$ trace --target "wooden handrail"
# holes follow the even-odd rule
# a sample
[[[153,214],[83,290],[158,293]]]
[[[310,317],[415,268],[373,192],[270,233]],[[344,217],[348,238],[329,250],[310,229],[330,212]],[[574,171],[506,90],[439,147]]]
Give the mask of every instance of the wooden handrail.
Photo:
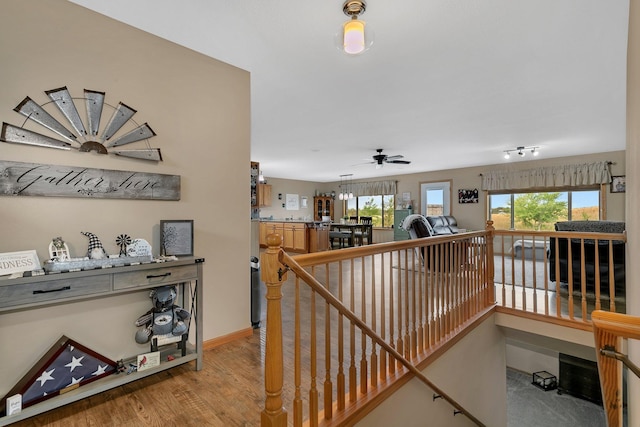
[[[355,314],[346,307],[309,273],[297,264],[295,260],[282,250],[279,251],[278,258],[279,262],[291,270],[327,302],[352,322],[377,344],[383,348],[421,381],[452,405],[458,411],[462,413],[479,426],[485,425],[476,418],[452,398],[423,375],[421,371],[419,370],[366,324]]]
[[[622,399],[623,394],[622,385],[622,366],[615,357],[611,357],[610,352],[620,353],[623,339],[633,339],[640,340],[640,317],[597,310],[592,312],[593,333],[595,341],[599,376],[606,414],[609,427],[621,427],[623,422],[622,412],[623,408]],[[638,374],[633,368],[634,373]]]

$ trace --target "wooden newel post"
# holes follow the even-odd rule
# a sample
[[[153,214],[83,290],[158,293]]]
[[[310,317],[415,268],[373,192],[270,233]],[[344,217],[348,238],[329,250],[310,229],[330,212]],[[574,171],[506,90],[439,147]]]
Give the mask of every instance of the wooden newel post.
[[[494,278],[495,274],[494,257],[494,247],[495,229],[493,225],[495,223],[491,220],[488,220],[486,224],[487,238],[487,260],[486,258],[487,266],[487,285],[490,291],[488,295],[490,299],[489,303],[495,303],[495,285]]]
[[[277,234],[270,234],[267,238],[268,247],[261,257],[261,277],[267,288],[266,294],[267,306],[264,380],[266,397],[264,409],[261,414],[261,427],[287,427],[287,413],[283,406],[282,394],[283,382],[283,355],[282,322],[282,309],[281,305],[282,295],[282,284],[287,275],[279,272],[285,270],[278,260],[278,255],[281,249],[282,237]]]

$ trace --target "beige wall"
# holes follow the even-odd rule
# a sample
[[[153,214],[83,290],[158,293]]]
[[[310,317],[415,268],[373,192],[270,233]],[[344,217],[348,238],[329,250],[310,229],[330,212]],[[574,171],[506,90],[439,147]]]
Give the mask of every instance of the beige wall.
[[[106,103],[116,105],[120,100],[138,111],[134,118],[139,124],[147,122],[158,135],[149,140],[150,145],[161,149],[164,161],[158,164],[117,157],[0,143],[0,159],[6,160],[181,175],[181,201],[103,200],[44,197],[2,197],[0,213],[0,252],[36,249],[40,259],[48,258],[48,245],[53,237],[62,236],[70,245],[73,256],[84,256],[89,241],[79,231],[90,231],[99,235],[108,252],[116,253],[115,237],[122,233],[148,240],[158,253],[158,224],[161,219],[193,219],[195,223],[195,254],[204,258],[204,339],[210,339],[250,327],[249,246],[250,240],[248,182],[250,155],[250,78],[249,73],[122,24],[65,1],[25,2],[21,0],[4,0],[2,4],[3,22],[0,28],[0,55],[2,62],[0,93],[0,120],[20,126],[24,118],[12,110],[28,95],[41,105],[49,100],[43,91],[67,85],[73,97],[80,97],[84,88],[106,92]],[[136,346],[134,320],[150,308],[150,300],[144,292],[115,298],[2,315],[0,322],[0,396],[64,333],[114,359],[147,350],[149,346]],[[101,130],[113,111],[106,107]],[[27,124],[26,128],[44,133],[36,124]]]
[[[307,181],[278,179],[276,178],[269,178],[267,175],[266,179],[268,184],[272,185],[271,198],[271,206],[260,208],[260,217],[267,218],[271,216],[275,219],[281,219],[293,217],[295,219],[308,219],[313,220],[314,211],[313,208],[313,200],[316,190],[320,186],[315,183]],[[286,199],[286,194],[297,194],[300,198],[307,197],[307,208],[303,208],[301,200],[299,205],[300,209],[296,210],[287,210],[284,206]],[[278,198],[281,193],[281,199]]]
[[[503,427],[507,425],[506,398],[505,342],[503,335],[490,317],[446,352],[446,357],[440,357],[422,372],[426,377],[487,426]],[[372,411],[368,416],[356,425],[360,427],[395,426],[411,427],[426,426],[470,426],[476,425],[463,415],[454,416],[452,407],[442,399],[432,400],[433,391],[417,379],[414,378]]]
[[[589,155],[549,159],[540,158],[539,160],[510,162],[504,162],[499,164],[477,167],[454,169],[447,169],[444,163],[441,170],[435,171],[385,177],[384,179],[397,179],[397,194],[400,195],[409,191],[414,204],[414,210],[420,211],[420,183],[452,180],[451,213],[458,221],[460,227],[471,229],[481,229],[485,228],[486,212],[486,200],[484,192],[480,191],[480,199],[478,204],[458,204],[457,199],[457,189],[481,189],[481,179],[480,174],[487,171],[507,169],[514,170],[527,169],[544,166],[549,166],[565,164],[576,164],[600,161],[612,161],[611,170],[613,175],[625,175],[625,151],[617,151]],[[625,220],[625,193],[618,193],[612,194],[607,191],[607,219],[621,221]],[[327,188],[337,187],[339,183],[324,184]],[[362,181],[373,181],[376,179],[367,179]],[[342,212],[337,212],[338,217]],[[354,179],[354,183],[360,180]]]

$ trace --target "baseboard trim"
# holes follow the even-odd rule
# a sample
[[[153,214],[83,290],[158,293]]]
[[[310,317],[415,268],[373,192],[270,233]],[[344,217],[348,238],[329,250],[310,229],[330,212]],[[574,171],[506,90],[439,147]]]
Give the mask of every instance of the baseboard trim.
[[[203,342],[203,350],[209,350],[217,347],[224,344],[243,338],[253,335],[253,328],[247,328],[232,333],[209,340]]]

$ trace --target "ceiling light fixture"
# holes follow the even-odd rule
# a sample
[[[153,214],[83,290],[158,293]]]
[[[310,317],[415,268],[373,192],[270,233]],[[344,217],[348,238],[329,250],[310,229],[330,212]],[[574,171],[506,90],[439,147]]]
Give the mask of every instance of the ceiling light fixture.
[[[340,176],[340,192],[338,196],[339,200],[344,200],[353,199],[354,197],[353,193],[351,189],[350,180],[353,174],[345,174]]]
[[[364,13],[366,9],[366,3],[362,0],[347,0],[343,5],[343,13],[351,18],[351,19],[343,24],[341,31],[339,33],[339,46],[342,51],[349,55],[358,55],[367,50],[372,45],[373,39],[373,34],[371,30],[367,28],[366,22],[358,19],[360,15]]]
[[[531,153],[534,157],[539,155],[539,148],[541,147],[535,146],[526,147],[524,146],[519,146],[514,149],[506,150],[504,150],[504,158],[506,159],[510,159],[511,153],[511,152],[515,152],[517,153],[519,157],[525,157],[526,153],[526,151],[530,151]]]

